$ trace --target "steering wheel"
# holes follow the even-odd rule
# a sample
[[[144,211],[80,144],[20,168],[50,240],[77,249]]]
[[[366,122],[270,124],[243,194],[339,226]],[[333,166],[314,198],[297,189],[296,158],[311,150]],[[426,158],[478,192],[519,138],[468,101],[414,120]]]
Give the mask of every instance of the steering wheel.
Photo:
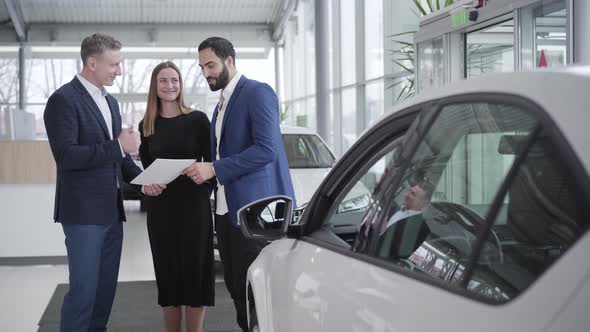
[[[444,214],[444,219],[439,221],[442,223],[449,223],[453,220],[461,229],[462,235],[444,236],[437,240],[449,239],[456,240],[460,238],[468,244],[471,252],[472,246],[472,242],[468,234],[472,235],[473,239],[477,239],[477,231],[479,227],[484,227],[485,221],[479,214],[465,206],[451,202],[438,202],[430,202],[433,208]],[[504,261],[502,246],[498,236],[492,227],[490,230],[491,239],[487,239],[481,252],[479,257],[489,257],[491,248],[490,241],[497,248],[496,253],[499,263],[503,263]],[[435,222],[438,218],[434,218]]]

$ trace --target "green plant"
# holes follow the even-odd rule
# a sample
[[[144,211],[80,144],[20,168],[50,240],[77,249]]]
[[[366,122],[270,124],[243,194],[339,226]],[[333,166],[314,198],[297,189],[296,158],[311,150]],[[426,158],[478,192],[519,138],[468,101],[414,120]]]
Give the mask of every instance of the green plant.
[[[289,105],[283,103],[279,111],[280,123],[283,124],[286,120],[288,116],[287,111],[288,113]]]
[[[389,36],[394,44],[398,46],[398,48],[386,51],[392,56],[392,61],[404,71],[407,75],[401,80],[388,86],[388,89],[398,86],[402,87],[396,98],[396,102],[403,100],[413,95],[415,90],[415,56],[414,43],[404,40],[403,36],[409,36],[413,38],[416,31],[407,31],[402,33],[394,34]],[[440,0],[411,0],[418,12],[414,11],[417,17],[428,15],[441,9],[453,4],[455,0],[444,0],[444,3]]]

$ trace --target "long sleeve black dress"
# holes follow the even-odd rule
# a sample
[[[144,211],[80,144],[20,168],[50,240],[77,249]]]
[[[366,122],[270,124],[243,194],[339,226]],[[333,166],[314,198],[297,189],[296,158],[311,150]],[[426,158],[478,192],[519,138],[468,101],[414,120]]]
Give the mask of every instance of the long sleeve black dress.
[[[158,290],[158,303],[162,306],[173,306],[184,305],[196,307],[214,305],[214,264],[212,218],[210,204],[210,189],[207,184],[197,185],[188,177],[181,175],[169,184],[160,196],[150,197],[147,214],[147,224]],[[210,123],[204,112],[194,111],[188,114],[182,114],[173,118],[158,117],[155,126],[155,134],[145,138],[142,128],[143,122],[139,126],[141,135],[140,158],[145,169],[157,158],[172,159],[194,159],[198,161],[210,161]]]

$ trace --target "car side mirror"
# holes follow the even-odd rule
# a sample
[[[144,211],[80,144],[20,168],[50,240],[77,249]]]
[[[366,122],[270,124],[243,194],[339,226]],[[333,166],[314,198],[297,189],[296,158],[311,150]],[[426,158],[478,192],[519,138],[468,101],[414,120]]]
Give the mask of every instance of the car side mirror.
[[[279,195],[265,198],[255,201],[241,208],[238,212],[238,221],[244,235],[248,238],[267,240],[275,240],[285,236],[292,219],[293,211],[293,199],[287,196]]]

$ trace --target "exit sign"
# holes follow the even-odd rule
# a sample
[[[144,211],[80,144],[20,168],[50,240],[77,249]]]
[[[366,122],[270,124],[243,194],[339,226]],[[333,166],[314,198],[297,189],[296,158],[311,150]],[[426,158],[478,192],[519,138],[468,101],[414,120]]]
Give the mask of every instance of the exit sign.
[[[457,28],[465,25],[469,22],[468,18],[468,14],[467,10],[463,9],[459,10],[450,14],[451,26],[453,28]]]

